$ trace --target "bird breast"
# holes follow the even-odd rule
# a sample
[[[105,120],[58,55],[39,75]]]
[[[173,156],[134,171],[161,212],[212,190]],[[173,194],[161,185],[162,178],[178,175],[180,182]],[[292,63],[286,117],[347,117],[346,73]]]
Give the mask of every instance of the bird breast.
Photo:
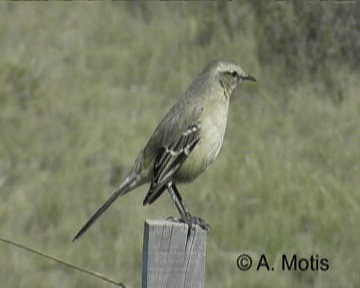
[[[216,158],[221,148],[223,141],[226,128],[228,109],[228,103],[222,103],[218,101],[208,103],[205,107],[199,122],[201,131],[200,140],[176,174],[175,181],[180,182],[188,182],[193,180],[208,168],[210,165]]]

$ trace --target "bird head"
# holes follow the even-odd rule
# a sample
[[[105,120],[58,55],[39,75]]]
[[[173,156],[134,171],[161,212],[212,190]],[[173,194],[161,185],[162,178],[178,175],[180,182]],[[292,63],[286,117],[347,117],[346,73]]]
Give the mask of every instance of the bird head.
[[[207,65],[200,77],[200,78],[204,77],[206,79],[203,83],[210,86],[215,87],[212,85],[219,85],[224,92],[225,97],[228,98],[234,90],[242,81],[247,80],[252,81],[256,81],[254,77],[246,73],[242,70],[240,66],[232,62],[226,61],[222,61],[214,60]]]
[[[237,86],[239,84],[243,81],[246,80],[252,81],[256,81],[256,79],[252,76],[244,72],[240,66],[235,64],[236,63],[228,62],[217,61],[214,63],[212,63],[214,69],[218,80],[220,84],[224,90],[226,95],[230,95]]]
[[[204,97],[205,94],[209,99],[214,98],[218,100],[224,100],[223,96],[225,96],[225,100],[229,100],[230,96],[233,91],[242,81],[247,80],[252,81],[256,81],[254,77],[244,72],[240,66],[232,62],[214,60],[208,64],[205,68],[198,76],[190,86],[186,92],[185,91],[184,97],[188,99],[195,99]]]

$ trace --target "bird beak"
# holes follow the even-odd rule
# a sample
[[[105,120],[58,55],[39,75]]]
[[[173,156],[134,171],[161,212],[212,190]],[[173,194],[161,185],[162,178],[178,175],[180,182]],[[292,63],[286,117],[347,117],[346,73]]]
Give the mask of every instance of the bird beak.
[[[242,78],[245,80],[252,81],[256,82],[256,79],[252,76],[248,74],[246,74],[245,77]]]

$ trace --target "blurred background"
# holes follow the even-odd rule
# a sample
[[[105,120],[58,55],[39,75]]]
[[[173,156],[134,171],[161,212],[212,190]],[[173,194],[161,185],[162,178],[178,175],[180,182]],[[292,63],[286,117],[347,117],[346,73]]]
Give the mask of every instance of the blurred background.
[[[143,2],[113,3],[1,3],[0,118],[0,235],[112,277],[132,287],[141,286],[141,260],[144,219],[178,215],[167,193],[151,206],[143,207],[142,202],[148,187],[143,187],[118,200],[106,214],[76,243],[70,243],[75,233],[121,181],[158,122],[208,62],[213,59],[232,60],[257,79],[257,83],[243,83],[233,94],[224,146],[217,160],[209,170],[190,185],[180,186],[180,190],[190,211],[206,220],[212,227],[207,244],[206,287],[360,287],[359,266],[360,168],[360,37],[359,33],[360,3],[355,1],[294,2],[245,1],[218,3],[147,3]],[[113,287],[107,283],[5,244],[0,243],[0,282],[2,287]],[[307,258],[314,254],[329,259],[329,271],[280,272],[281,254],[293,254]],[[240,272],[235,261],[241,252],[256,257],[265,254],[276,272]]]

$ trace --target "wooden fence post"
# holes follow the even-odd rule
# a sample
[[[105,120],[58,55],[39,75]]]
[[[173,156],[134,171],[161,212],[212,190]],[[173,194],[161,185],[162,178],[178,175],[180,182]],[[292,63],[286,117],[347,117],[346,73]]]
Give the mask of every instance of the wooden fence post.
[[[144,230],[143,250],[142,261],[142,288],[173,287],[191,287],[193,288],[205,286],[205,270],[206,240],[207,232],[196,225],[191,231],[188,241],[187,240],[188,226],[185,224],[162,220],[146,220]]]

